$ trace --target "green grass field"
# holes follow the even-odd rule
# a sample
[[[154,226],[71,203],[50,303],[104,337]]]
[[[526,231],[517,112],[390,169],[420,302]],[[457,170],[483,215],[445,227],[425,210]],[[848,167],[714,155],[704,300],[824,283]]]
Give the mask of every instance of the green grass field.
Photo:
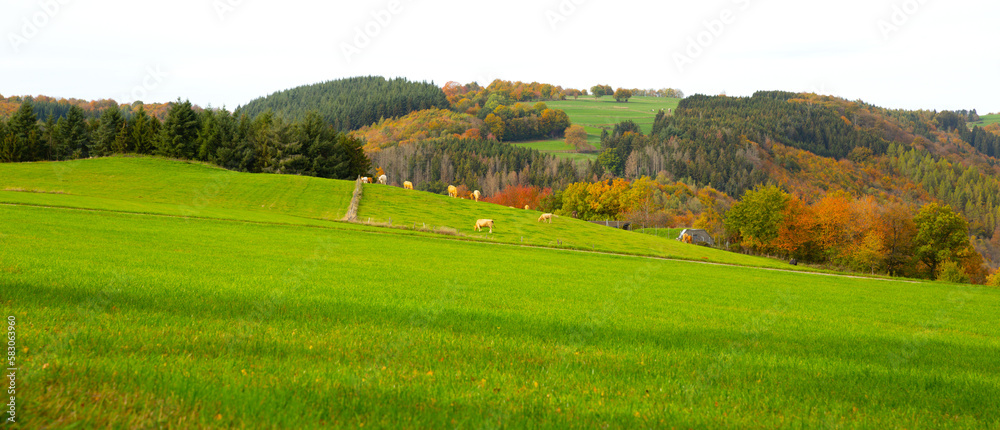
[[[996,114],[992,115],[983,115],[980,117],[981,121],[969,125],[977,126],[975,125],[981,126],[985,126],[996,123],[1000,123],[1000,114]]]
[[[544,102],[551,108],[560,109],[565,111],[573,124],[583,125],[588,134],[588,142],[596,148],[600,150],[600,137],[603,129],[607,129],[610,133],[616,124],[626,120],[632,120],[641,126],[643,132],[647,134],[651,132],[656,113],[660,110],[676,109],[681,99],[649,97],[633,97],[626,103],[617,103],[610,95],[597,99],[591,96],[583,96],[575,100],[553,101]],[[598,154],[581,154],[573,152],[565,143],[564,139],[520,142],[514,144],[535,149],[545,153],[551,153],[561,158],[568,158],[576,160],[595,160]]]
[[[559,218],[551,226],[534,223],[537,213],[386,187],[367,186],[360,216],[392,217],[395,225],[423,220],[458,228],[464,239],[332,222],[350,182],[223,172],[205,166],[154,159],[113,158],[83,161],[64,171],[57,163],[0,165],[0,187],[67,193],[0,192],[0,311],[18,320],[18,428],[316,428],[339,427],[422,428],[998,428],[1000,419],[1000,326],[995,325],[1000,291],[981,287],[864,279],[510,245],[522,234],[539,243],[556,238],[607,241],[607,249],[635,244],[636,253],[704,248]],[[488,239],[469,232],[473,213],[497,218],[497,229]],[[210,216],[186,218],[180,204]],[[234,175],[207,192],[220,173]],[[192,194],[205,201],[191,206]]]
[[[566,158],[574,160],[593,160],[597,158],[598,153],[579,153],[566,144],[564,139],[554,139],[550,140],[545,140],[522,142],[512,142],[513,145],[526,147],[537,150],[544,153],[550,153],[560,158]],[[589,139],[596,149],[600,147],[599,137],[596,138],[592,136]]]
[[[609,132],[613,129],[614,125],[626,120],[632,120],[639,124],[645,134],[650,133],[655,116],[658,110],[676,109],[681,99],[671,98],[643,97],[633,97],[626,103],[618,103],[611,96],[607,96],[597,99],[587,96],[583,96],[576,100],[553,101],[545,103],[551,108],[565,110],[573,124],[583,125],[591,137],[599,138],[602,128],[607,128]]]

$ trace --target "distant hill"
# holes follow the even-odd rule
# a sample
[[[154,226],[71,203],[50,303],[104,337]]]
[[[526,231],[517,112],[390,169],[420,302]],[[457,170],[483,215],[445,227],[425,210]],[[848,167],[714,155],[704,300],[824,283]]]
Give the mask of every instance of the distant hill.
[[[269,110],[285,120],[302,120],[309,111],[318,111],[324,119],[339,131],[355,130],[375,123],[384,118],[393,118],[406,115],[414,111],[432,108],[447,108],[449,104],[444,92],[431,82],[412,82],[402,78],[389,80],[378,76],[369,76],[344,79],[297,87],[256,99],[236,110],[237,115],[246,114],[253,118]]]

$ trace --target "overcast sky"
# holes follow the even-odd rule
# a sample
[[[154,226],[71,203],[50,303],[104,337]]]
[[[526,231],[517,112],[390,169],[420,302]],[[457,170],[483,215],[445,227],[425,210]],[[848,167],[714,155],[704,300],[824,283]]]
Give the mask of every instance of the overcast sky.
[[[566,87],[588,88],[597,83],[634,88],[676,87],[687,93],[749,95],[758,90],[807,91],[858,99],[889,108],[976,109],[982,114],[1000,111],[999,1],[959,0],[728,0],[706,1],[513,0],[503,1],[415,0],[343,1],[185,0],[159,1],[131,0],[4,0],[0,5],[0,27],[4,42],[0,50],[0,95],[28,95],[161,102],[183,97],[199,105],[234,108],[259,96],[295,86],[351,76],[374,75],[433,81],[440,86],[449,81],[489,83],[494,78],[552,83]]]

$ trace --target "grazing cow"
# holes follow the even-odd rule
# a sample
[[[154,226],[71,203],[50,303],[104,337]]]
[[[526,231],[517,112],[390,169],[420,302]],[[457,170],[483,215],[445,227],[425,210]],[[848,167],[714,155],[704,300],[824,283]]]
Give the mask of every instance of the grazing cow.
[[[413,190],[413,183],[409,181],[405,181],[403,184],[404,189],[411,190]]]
[[[379,176],[378,179],[378,183],[382,185],[386,185],[387,183],[387,176],[383,174],[384,175]]]
[[[489,228],[489,232],[492,233],[492,229],[494,225],[494,220],[490,219],[478,219],[475,225],[475,230],[480,232],[482,228],[487,227]]]
[[[529,205],[525,205],[524,209],[526,210],[530,210],[530,206]]]
[[[362,183],[367,184],[371,183],[371,178],[369,177],[361,177]]]
[[[447,191],[448,189],[448,195],[453,198],[457,198],[458,196],[458,190],[455,186],[451,185],[449,185]]]
[[[538,222],[548,221],[551,225],[552,219],[555,215],[551,213],[544,213],[546,214],[542,214],[538,219]]]
[[[481,196],[481,194],[479,190],[475,190],[475,191],[471,193],[471,197],[477,202],[478,202]]]
[[[689,234],[684,234],[682,237],[682,242],[685,243],[689,244],[693,244],[693,240],[692,236],[688,235]]]

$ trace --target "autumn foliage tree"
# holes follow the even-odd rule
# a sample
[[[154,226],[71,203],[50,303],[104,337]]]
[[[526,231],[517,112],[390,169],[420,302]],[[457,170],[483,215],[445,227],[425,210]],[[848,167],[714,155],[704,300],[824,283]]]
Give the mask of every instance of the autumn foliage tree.
[[[613,96],[617,102],[627,102],[633,95],[632,90],[622,88],[618,88],[613,94]]]
[[[572,125],[565,130],[565,140],[566,144],[574,148],[578,152],[592,152],[595,148],[587,142],[588,135],[583,126],[577,125]]]
[[[784,211],[790,196],[779,188],[773,186],[759,186],[745,193],[741,201],[734,205],[727,215],[726,220],[727,227],[739,240],[743,247],[760,252],[766,252],[773,248],[772,241],[778,238],[782,223]]]
[[[541,204],[542,200],[552,195],[552,188],[543,188],[535,186],[514,185],[507,187],[501,191],[491,196],[486,197],[483,200],[490,203],[517,208],[523,208],[527,206],[533,209],[538,208]]]

